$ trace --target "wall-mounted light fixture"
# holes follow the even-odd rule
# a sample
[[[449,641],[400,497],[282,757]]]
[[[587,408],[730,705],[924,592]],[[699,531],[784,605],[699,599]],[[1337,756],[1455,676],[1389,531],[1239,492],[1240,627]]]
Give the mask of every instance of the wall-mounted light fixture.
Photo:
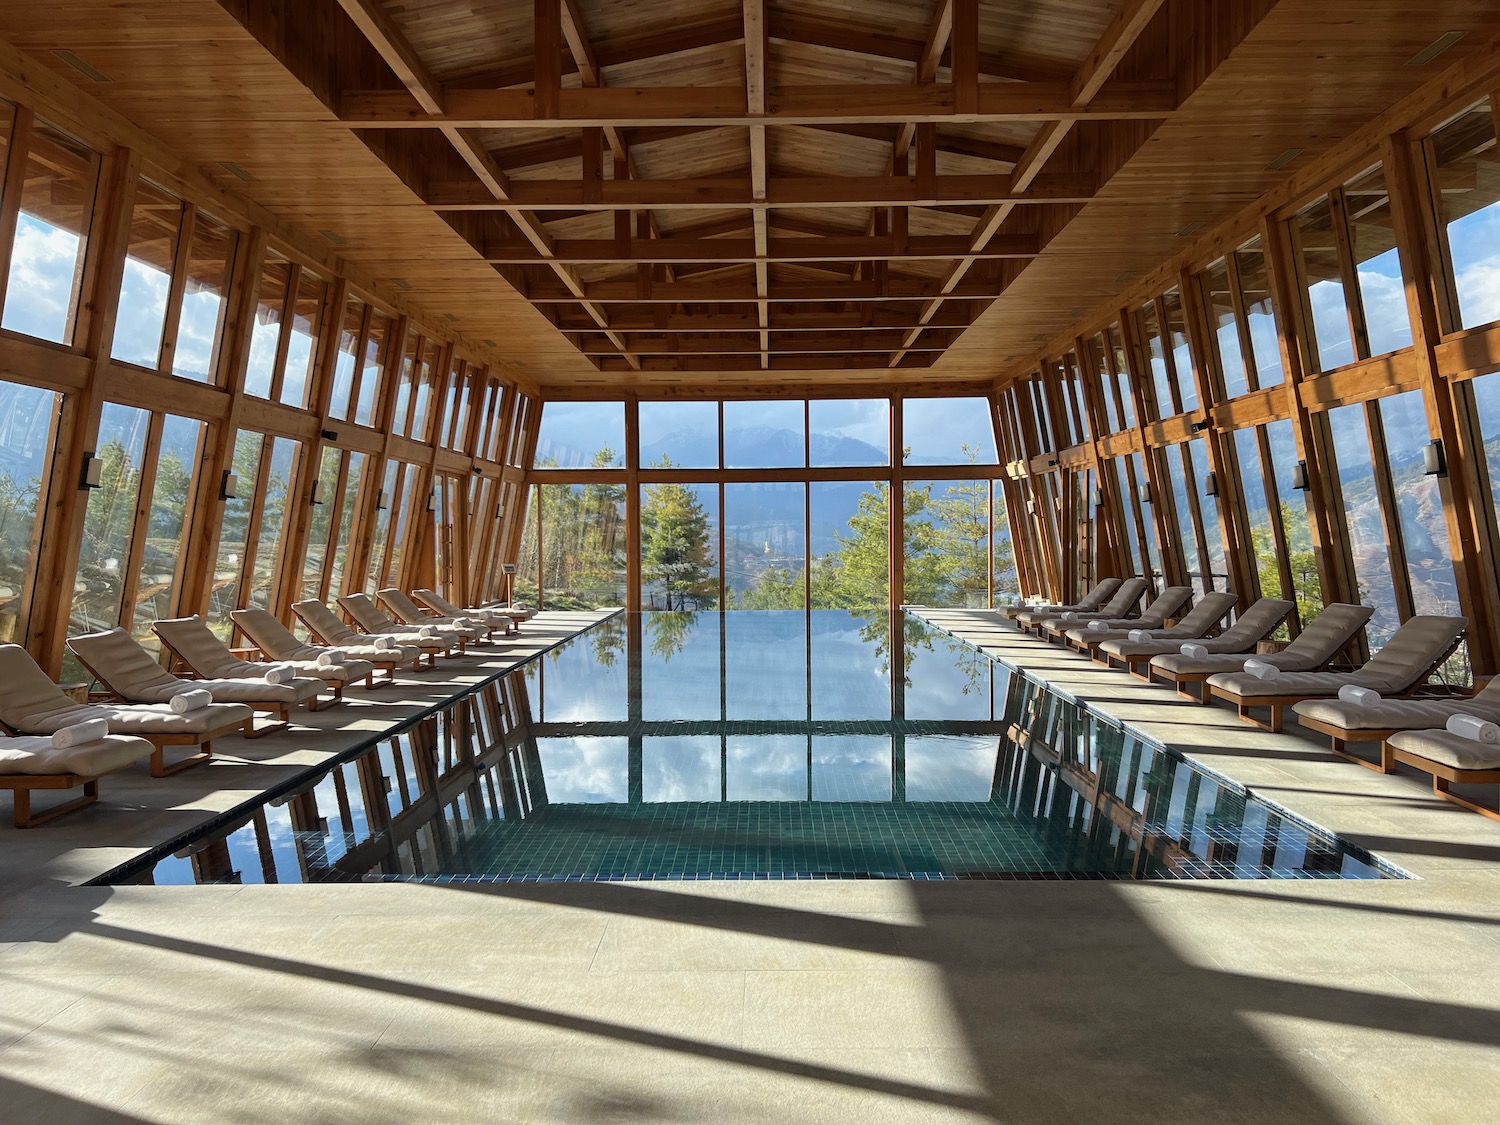
[[[324,440],[333,442],[338,440],[338,431],[331,429],[324,429],[320,431],[320,435]]]
[[[437,491],[435,488],[430,494],[427,503],[427,510],[430,512],[436,511],[438,504],[438,498]]]
[[[1044,463],[1045,468],[1050,469],[1055,468],[1059,462],[1059,457],[1055,454],[1047,454]]]
[[[1138,497],[1141,503],[1150,503],[1152,500],[1152,490],[1149,481],[1138,485]]]
[[[1443,477],[1447,475],[1446,462],[1443,444],[1440,439],[1434,439],[1423,450],[1424,475]]]
[[[80,482],[79,486],[81,490],[91,490],[101,486],[103,465],[102,460],[91,452],[84,455],[80,469]]]
[[[517,565],[513,563],[504,563],[502,566],[502,572],[509,575],[517,573]]]
[[[224,470],[221,481],[220,498],[224,500],[236,499],[238,494],[238,476],[231,470]]]
[[[1092,504],[1096,509],[1104,507],[1104,495],[1101,488],[1096,487],[1092,491]]]
[[[377,500],[376,505],[378,510],[386,510],[389,502],[388,493],[382,489],[377,494]]]
[[[1206,495],[1217,497],[1219,490],[1217,475],[1215,471],[1209,471],[1204,478],[1204,491]]]
[[[1306,461],[1298,461],[1292,469],[1291,480],[1293,490],[1306,491],[1309,487],[1308,469]]]
[[[481,466],[476,465],[472,467],[471,471],[475,476],[479,476],[483,474],[483,470]]]
[[[1036,502],[1033,498],[1027,501],[1027,510],[1030,515],[1035,515],[1036,511]]]
[[[326,489],[325,484],[322,480],[314,481],[311,494],[310,501],[313,505],[320,505],[324,503],[326,498]]]
[[[498,520],[503,518],[506,510],[504,505],[497,506],[495,518]]]

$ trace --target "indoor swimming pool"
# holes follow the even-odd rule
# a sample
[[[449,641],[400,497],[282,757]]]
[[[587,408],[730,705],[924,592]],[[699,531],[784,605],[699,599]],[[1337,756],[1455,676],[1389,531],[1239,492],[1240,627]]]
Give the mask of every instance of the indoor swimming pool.
[[[908,614],[718,610],[617,615],[518,669],[491,679],[99,879],[99,883],[308,882],[363,880],[519,881],[792,878],[1391,878],[1401,872],[1256,798]]]

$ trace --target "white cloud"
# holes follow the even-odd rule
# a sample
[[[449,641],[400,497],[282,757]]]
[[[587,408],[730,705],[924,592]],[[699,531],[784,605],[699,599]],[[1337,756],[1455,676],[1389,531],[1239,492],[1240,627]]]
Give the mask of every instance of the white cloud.
[[[70,313],[83,243],[77,234],[48,224],[24,213],[19,218],[13,249],[2,327],[54,342],[67,342]]]

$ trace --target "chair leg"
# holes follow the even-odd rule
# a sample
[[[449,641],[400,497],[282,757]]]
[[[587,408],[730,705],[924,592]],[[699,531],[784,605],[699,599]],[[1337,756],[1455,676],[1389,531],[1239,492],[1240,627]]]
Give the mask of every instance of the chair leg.
[[[179,773],[208,761],[212,757],[211,743],[206,741],[198,745],[198,752],[170,765],[165,762],[165,747],[157,744],[149,760],[149,773],[154,778],[164,778]],[[252,721],[247,719],[247,724]]]
[[[99,780],[95,778],[83,782],[83,796],[34,815],[31,811],[31,789],[19,788],[13,790],[13,824],[16,829],[28,829],[40,825],[97,802],[99,798]]]
[[[289,707],[267,709],[275,716],[273,721],[257,728],[254,715],[243,723],[244,738],[249,739],[255,739],[287,730],[290,726],[289,715]]]
[[[1270,720],[1266,728],[1273,733],[1278,733],[1282,732],[1284,708],[1282,704],[1272,704],[1270,707]]]
[[[333,688],[333,697],[327,701],[320,703],[317,697],[307,702],[308,710],[313,712],[326,710],[338,705],[343,702],[344,692],[344,684],[340,682],[334,682],[329,685]]]
[[[1493,820],[1500,820],[1500,807],[1492,807],[1460,796],[1451,792],[1450,787],[1451,783],[1446,779],[1433,775],[1433,791],[1436,796]]]

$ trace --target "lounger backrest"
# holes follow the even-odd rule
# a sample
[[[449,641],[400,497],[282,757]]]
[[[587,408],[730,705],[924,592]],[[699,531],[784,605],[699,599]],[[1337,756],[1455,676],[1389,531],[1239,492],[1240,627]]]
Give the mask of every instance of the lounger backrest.
[[[1142,616],[1163,620],[1175,614],[1190,601],[1193,592],[1191,586],[1168,586],[1143,610]]]
[[[402,630],[401,626],[383,613],[367,595],[361,594],[339,596],[338,602],[354,619],[360,627],[373,633],[385,633]]]
[[[377,595],[385,605],[391,609],[407,623],[418,623],[431,618],[410,597],[398,588],[385,588],[377,591]]]
[[[47,722],[50,716],[67,714],[70,721],[82,721],[86,709],[90,717],[104,717],[109,712],[99,708],[83,708],[59,688],[34,661],[23,647],[4,643],[0,648],[0,722],[18,732],[51,732],[57,724]]]
[[[1336,603],[1328,606],[1283,650],[1284,654],[1313,661],[1315,666],[1326,663],[1363,628],[1375,611],[1372,607],[1342,603]]]
[[[263,609],[251,608],[232,611],[230,615],[235,624],[260,648],[271,657],[283,657],[302,648],[304,644],[272,614]]]
[[[1201,635],[1218,622],[1233,609],[1237,599],[1233,593],[1219,592],[1210,592],[1195,606],[1178,621],[1176,628],[1186,634]]]
[[[1468,618],[1457,616],[1417,615],[1408,619],[1385,644],[1360,670],[1362,675],[1379,679],[1393,692],[1405,691],[1424,679],[1432,669],[1450,654],[1464,635],[1468,622]]]
[[[198,615],[185,618],[159,620],[152,625],[153,630],[171,650],[177,654],[193,671],[204,678],[233,677],[238,671],[239,661],[211,631]]]
[[[68,646],[107,688],[125,700],[134,700],[184,682],[168,673],[124,628],[117,627],[106,631],[67,639]]]
[[[1099,581],[1093,589],[1082,599],[1076,604],[1079,610],[1092,610],[1104,604],[1106,600],[1118,590],[1122,582],[1120,578],[1106,578]]]
[[[1132,610],[1150,587],[1144,578],[1134,577],[1123,582],[1109,602],[1098,612],[1101,618],[1116,618],[1123,617]]]
[[[1220,641],[1234,643],[1247,647],[1269,636],[1292,612],[1295,604],[1289,600],[1273,598],[1261,598],[1240,615],[1234,624],[1220,635]]]
[[[423,588],[414,591],[414,595],[425,603],[433,610],[445,616],[454,617],[463,616],[463,611],[449,602],[434,590]]]
[[[293,604],[293,611],[308,626],[310,630],[329,644],[337,644],[347,638],[354,638],[360,636],[341,619],[325,604],[316,600],[304,600]]]

